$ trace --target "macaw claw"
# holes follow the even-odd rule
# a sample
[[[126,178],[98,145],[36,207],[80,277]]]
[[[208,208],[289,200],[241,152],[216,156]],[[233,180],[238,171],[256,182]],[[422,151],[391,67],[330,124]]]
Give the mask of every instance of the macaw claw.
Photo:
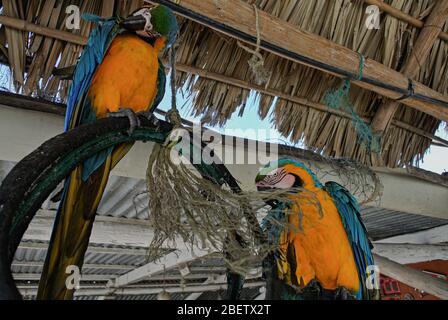
[[[139,118],[138,117],[138,116],[132,109],[128,108],[121,108],[118,112],[110,113],[109,112],[107,116],[111,118],[120,118],[125,117],[129,119],[130,126],[128,132],[129,136],[133,134],[136,128],[140,127],[141,123]]]
[[[149,111],[144,111],[137,114],[144,116],[147,120],[148,119],[151,124],[156,127],[157,126],[159,125],[159,121],[152,111],[151,111],[147,110]]]

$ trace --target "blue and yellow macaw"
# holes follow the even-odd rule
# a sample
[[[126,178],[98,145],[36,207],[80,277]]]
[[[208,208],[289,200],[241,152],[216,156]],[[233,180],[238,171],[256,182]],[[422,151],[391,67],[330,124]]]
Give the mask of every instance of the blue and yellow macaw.
[[[100,24],[92,33],[76,68],[68,100],[65,130],[70,130],[81,125],[87,124],[108,116],[127,116],[131,123],[131,132],[138,124],[136,113],[145,113],[149,118],[163,98],[165,91],[166,76],[164,67],[159,59],[159,53],[174,44],[178,31],[178,24],[172,11],[163,5],[145,6],[136,11],[124,20],[118,18],[102,19],[90,17]],[[131,148],[133,144],[125,144],[110,149],[94,156],[75,169],[66,181],[39,287],[37,299],[72,299],[74,291],[66,289],[66,268],[71,265],[77,266],[81,269],[92,229],[96,213],[108,181],[109,173]]]
[[[334,182],[328,182],[323,186],[315,174],[301,162],[289,159],[281,159],[268,164],[260,170],[256,178],[257,189],[264,192],[275,189],[290,190],[286,198],[292,200],[286,204],[275,200],[266,202],[273,208],[264,221],[264,228],[271,244],[277,249],[265,259],[264,269],[267,280],[267,299],[297,299],[301,300],[314,299],[372,299],[378,297],[378,291],[367,288],[367,267],[375,265],[366,229],[361,220],[359,206],[355,198],[342,186]]]

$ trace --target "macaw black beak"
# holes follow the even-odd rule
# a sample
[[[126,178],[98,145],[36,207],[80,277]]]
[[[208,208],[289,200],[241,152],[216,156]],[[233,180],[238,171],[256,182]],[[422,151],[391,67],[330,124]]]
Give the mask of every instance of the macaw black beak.
[[[271,191],[274,189],[271,187],[261,186],[257,186],[258,193],[259,192],[266,192]]]
[[[273,190],[273,187],[264,183],[263,178],[264,180],[264,175],[259,181],[255,183],[256,189],[257,187],[258,192],[262,192],[271,191]]]
[[[266,192],[266,193],[274,190],[275,189],[269,186],[264,186],[257,184],[257,188],[258,192]],[[264,201],[266,202],[265,203],[273,208],[277,207],[279,202],[275,199],[268,199]]]
[[[129,31],[135,31],[133,32],[141,31],[145,30],[146,22],[146,18],[145,20],[144,16],[139,15],[137,16],[131,16],[122,21],[120,25],[125,29]]]

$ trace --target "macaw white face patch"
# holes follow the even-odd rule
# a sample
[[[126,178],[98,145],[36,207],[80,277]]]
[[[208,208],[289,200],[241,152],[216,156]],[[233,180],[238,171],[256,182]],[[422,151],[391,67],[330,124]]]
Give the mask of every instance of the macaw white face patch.
[[[257,187],[265,188],[267,187],[277,189],[289,189],[293,187],[295,182],[295,177],[287,172],[284,168],[279,168],[274,170],[267,175],[265,177],[263,180],[257,183]]]
[[[144,30],[140,31],[137,31],[137,34],[144,37],[155,37],[155,33],[153,32],[153,28],[151,10],[148,8],[144,8],[134,13],[133,16],[141,16],[145,18],[146,22]]]

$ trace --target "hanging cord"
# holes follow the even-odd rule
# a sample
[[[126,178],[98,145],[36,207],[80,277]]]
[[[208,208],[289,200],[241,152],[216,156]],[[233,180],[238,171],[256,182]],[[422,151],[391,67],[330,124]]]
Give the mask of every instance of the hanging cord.
[[[182,119],[179,112],[177,108],[177,100],[176,93],[177,95],[176,84],[176,52],[175,45],[173,45],[170,50],[170,56],[171,78],[171,82],[170,80],[171,88],[171,109],[167,112],[166,116],[166,120],[172,124],[174,128],[182,127]]]
[[[332,109],[336,109],[344,111],[351,115],[352,121],[358,136],[360,143],[366,146],[371,151],[377,153],[381,151],[380,142],[378,137],[374,136],[370,126],[364,122],[360,116],[356,112],[353,105],[350,101],[349,93],[351,86],[351,80],[361,81],[363,77],[365,62],[365,58],[362,54],[358,52],[360,59],[358,77],[346,78],[341,86],[337,89],[331,89],[326,92],[323,97],[323,103]]]
[[[324,95],[323,102],[328,106],[333,109],[340,109],[346,107],[346,103],[349,97],[349,93],[351,86],[351,78],[346,78],[341,86],[337,90],[333,89],[328,90]],[[359,53],[358,54],[360,57],[360,62],[358,76],[354,79],[358,81],[362,80],[364,68],[365,60],[364,56]]]
[[[415,86],[412,79],[410,77],[408,80],[408,93],[397,99],[396,100],[396,101],[400,101],[404,100],[408,98],[412,98],[415,94]]]
[[[166,267],[164,263],[163,268],[163,289],[157,296],[157,300],[171,300],[171,296],[166,290]]]
[[[272,73],[268,71],[264,66],[265,62],[263,56],[260,52],[261,46],[261,36],[259,18],[259,14],[257,6],[253,4],[254,9],[256,18],[256,26],[257,38],[256,49],[254,50],[244,45],[239,41],[237,41],[238,46],[243,49],[248,53],[252,54],[252,58],[248,62],[251,71],[254,77],[257,84],[260,85],[267,84]]]

